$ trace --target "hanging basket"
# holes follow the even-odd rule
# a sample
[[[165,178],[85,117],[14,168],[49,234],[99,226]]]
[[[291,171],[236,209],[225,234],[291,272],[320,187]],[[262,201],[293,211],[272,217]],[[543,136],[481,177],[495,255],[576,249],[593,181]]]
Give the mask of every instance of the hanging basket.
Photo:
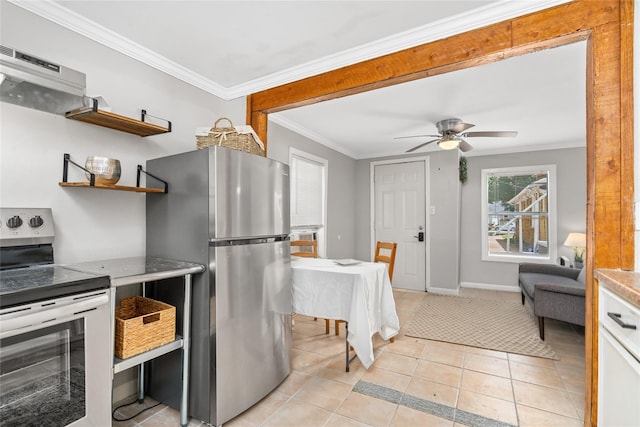
[[[204,135],[200,134],[196,134],[197,146],[199,150],[211,146],[219,146],[247,152],[255,155],[265,156],[265,151],[262,143],[257,137],[251,128],[247,126],[242,129],[238,130],[228,118],[219,118],[215,122],[213,127]],[[229,126],[219,126],[219,123],[225,119]]]

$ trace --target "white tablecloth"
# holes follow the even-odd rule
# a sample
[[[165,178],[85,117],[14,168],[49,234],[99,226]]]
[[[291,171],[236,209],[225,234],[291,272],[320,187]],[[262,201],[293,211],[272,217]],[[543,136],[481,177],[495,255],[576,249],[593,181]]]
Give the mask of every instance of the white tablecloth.
[[[292,276],[293,308],[295,313],[322,318],[344,320],[348,321],[348,340],[364,366],[368,368],[374,361],[372,336],[377,332],[385,341],[397,334],[400,328],[391,286],[387,272],[387,265],[383,263],[362,262],[354,265],[343,266],[330,259],[292,257]]]

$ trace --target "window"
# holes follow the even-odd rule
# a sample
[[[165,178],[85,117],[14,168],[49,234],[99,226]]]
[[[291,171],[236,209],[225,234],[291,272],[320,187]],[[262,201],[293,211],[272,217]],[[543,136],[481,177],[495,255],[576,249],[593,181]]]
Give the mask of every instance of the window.
[[[482,242],[483,260],[515,262],[531,261],[548,262],[555,262],[557,250],[556,245],[556,176],[555,165],[544,165],[482,170]]]
[[[313,237],[318,241],[318,256],[326,257],[326,240],[325,236],[327,172],[328,162],[326,160],[298,150],[290,148],[290,201],[292,238],[307,239]]]

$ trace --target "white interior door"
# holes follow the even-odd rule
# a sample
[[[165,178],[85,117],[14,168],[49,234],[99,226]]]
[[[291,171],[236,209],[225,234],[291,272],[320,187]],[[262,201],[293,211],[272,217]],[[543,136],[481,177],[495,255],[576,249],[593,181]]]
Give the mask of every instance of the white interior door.
[[[374,166],[374,197],[375,201],[374,214],[374,240],[398,242],[392,287],[422,291],[426,290],[426,249],[428,234],[426,229],[425,180],[425,161],[420,161],[403,163],[383,164]],[[423,237],[421,242],[419,238],[420,232]]]

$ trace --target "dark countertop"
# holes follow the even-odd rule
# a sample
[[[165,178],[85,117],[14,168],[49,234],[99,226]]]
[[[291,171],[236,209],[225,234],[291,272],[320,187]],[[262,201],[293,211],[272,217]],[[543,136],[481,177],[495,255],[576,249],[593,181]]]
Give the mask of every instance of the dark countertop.
[[[65,265],[68,268],[80,271],[109,276],[111,280],[111,286],[115,287],[144,282],[161,280],[167,278],[176,277],[203,272],[206,267],[200,264],[165,259],[154,257],[130,257],[126,258],[111,259]]]
[[[108,289],[110,285],[106,274],[95,273],[84,271],[79,271],[52,264],[45,264],[36,266],[4,270],[0,271],[0,308],[4,308],[46,300],[101,289]]]
[[[635,306],[640,307],[640,273],[632,271],[627,271],[608,269],[597,269],[595,272],[595,278],[598,279],[600,285],[610,290]]]

